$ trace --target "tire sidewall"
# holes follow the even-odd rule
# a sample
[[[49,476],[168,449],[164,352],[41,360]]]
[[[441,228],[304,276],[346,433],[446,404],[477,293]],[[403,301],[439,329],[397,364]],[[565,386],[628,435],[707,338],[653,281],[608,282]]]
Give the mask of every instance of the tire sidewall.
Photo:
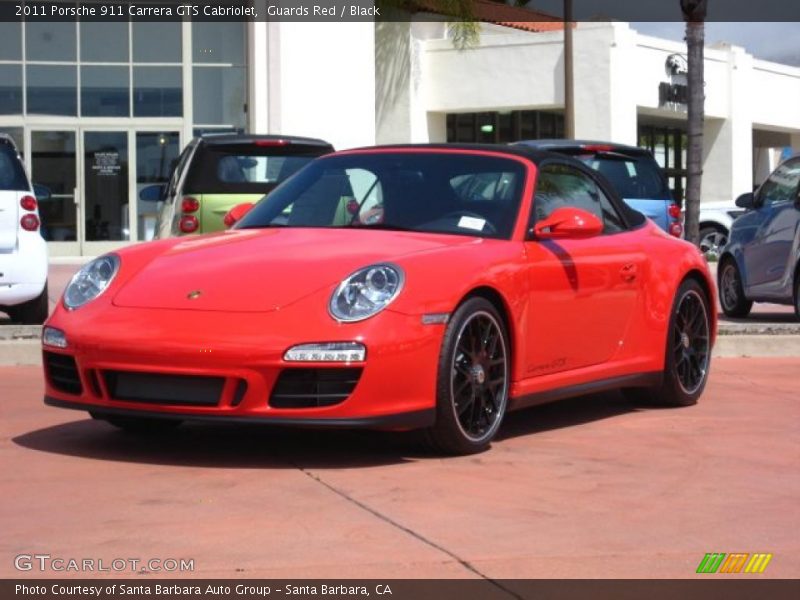
[[[449,321],[443,338],[438,365],[436,393],[436,423],[433,429],[434,438],[438,441],[437,445],[448,452],[467,454],[479,452],[487,449],[501,426],[508,407],[511,369],[510,364],[510,347],[508,334],[503,318],[491,302],[481,297],[474,297],[467,300],[458,307]],[[475,440],[465,434],[458,420],[451,390],[452,361],[459,335],[468,319],[478,312],[488,313],[496,322],[500,330],[505,347],[506,369],[505,398],[500,413],[488,434],[479,440]]]
[[[751,303],[745,298],[741,274],[734,259],[728,257],[720,263],[717,283],[718,287],[720,304],[725,314],[730,317],[741,317],[746,316],[750,309]],[[723,282],[727,270],[732,270],[736,295],[736,301],[731,305],[726,304]]]
[[[694,292],[702,299],[705,310],[706,322],[709,338],[711,337],[711,327],[710,308],[708,296],[700,285],[694,279],[688,279],[683,282],[676,293],[671,312],[666,338],[664,380],[662,391],[664,396],[670,405],[685,406],[695,404],[703,392],[707,383],[712,360],[710,343],[708,350],[708,355],[704,377],[700,385],[693,392],[688,393],[679,382],[676,367],[674,353],[672,349],[672,336],[679,306],[687,294]]]

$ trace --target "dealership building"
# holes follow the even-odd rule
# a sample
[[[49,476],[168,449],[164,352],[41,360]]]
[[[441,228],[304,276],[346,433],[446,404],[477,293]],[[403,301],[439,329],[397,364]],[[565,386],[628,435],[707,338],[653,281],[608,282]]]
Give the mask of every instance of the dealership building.
[[[138,196],[143,187],[165,181],[182,147],[195,135],[216,131],[292,134],[324,138],[339,148],[388,143],[429,142],[507,142],[564,135],[563,30],[558,22],[484,23],[477,45],[460,51],[449,38],[447,24],[431,14],[410,22],[369,23],[199,23],[0,23],[0,131],[14,135],[34,181],[50,189],[51,197],[42,203],[43,235],[48,239],[51,255],[92,256],[151,236],[158,206]],[[575,137],[646,146],[653,151],[677,194],[684,190],[686,157],[686,48],[682,43],[641,35],[624,22],[587,22],[574,27]],[[742,47],[717,45],[705,49],[706,106],[703,201],[731,200],[763,180],[789,146],[800,151],[800,68],[757,60]]]

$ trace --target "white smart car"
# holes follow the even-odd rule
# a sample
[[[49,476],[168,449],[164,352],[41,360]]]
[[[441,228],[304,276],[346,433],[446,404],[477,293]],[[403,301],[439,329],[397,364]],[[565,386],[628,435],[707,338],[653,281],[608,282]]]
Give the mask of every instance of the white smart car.
[[[29,324],[41,324],[47,319],[49,307],[47,289],[48,257],[46,243],[41,234],[37,201],[13,139],[8,135],[0,134],[0,310],[8,314],[13,321]]]

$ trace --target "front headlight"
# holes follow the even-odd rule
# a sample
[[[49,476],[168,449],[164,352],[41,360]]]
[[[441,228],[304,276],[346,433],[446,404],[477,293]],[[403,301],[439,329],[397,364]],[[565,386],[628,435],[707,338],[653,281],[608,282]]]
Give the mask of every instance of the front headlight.
[[[87,264],[73,276],[64,293],[64,303],[67,308],[72,310],[80,307],[101,295],[113,280],[119,270],[120,258],[115,254],[109,254],[100,257]]]
[[[404,274],[400,267],[390,264],[375,264],[361,269],[352,274],[341,283],[332,295],[329,306],[330,314],[339,321],[352,322],[363,320],[376,314],[382,310],[395,299],[403,287],[404,279]]]

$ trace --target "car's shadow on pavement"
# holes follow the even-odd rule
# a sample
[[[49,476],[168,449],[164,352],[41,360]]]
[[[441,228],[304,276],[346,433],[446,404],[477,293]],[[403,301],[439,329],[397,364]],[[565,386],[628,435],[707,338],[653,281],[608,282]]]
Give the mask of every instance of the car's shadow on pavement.
[[[423,445],[417,432],[344,431],[319,430],[246,425],[187,423],[169,433],[156,435],[136,435],[120,431],[106,423],[87,418],[28,432],[13,438],[15,444],[32,450],[97,460],[194,467],[282,469],[288,468],[341,469],[397,464],[422,459],[443,458]],[[502,425],[496,444],[502,444],[504,440],[567,427],[572,427],[640,410],[639,406],[627,401],[618,392],[581,397],[510,413]]]

